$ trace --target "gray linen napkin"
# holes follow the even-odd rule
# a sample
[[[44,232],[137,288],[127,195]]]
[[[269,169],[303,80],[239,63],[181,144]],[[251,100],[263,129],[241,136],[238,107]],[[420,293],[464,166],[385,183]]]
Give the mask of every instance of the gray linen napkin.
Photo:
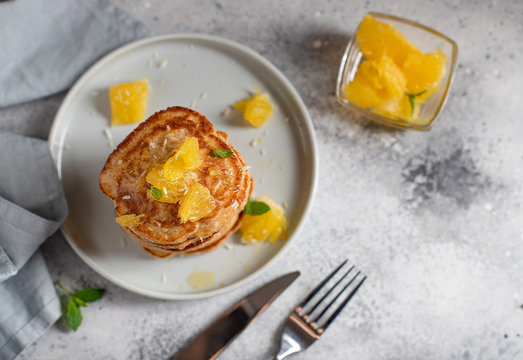
[[[32,342],[49,326],[57,320],[60,315],[60,304],[44,262],[37,249],[45,240],[57,230],[67,214],[67,206],[60,181],[57,175],[46,141],[24,137],[7,133],[0,133],[0,209],[0,359],[12,359],[28,344]]]
[[[38,250],[39,246],[59,228],[67,213],[66,203],[54,164],[49,153],[47,142],[6,133],[0,133],[0,359],[13,359],[28,345],[36,339],[60,317],[60,303],[43,259]],[[11,105],[54,94],[69,87],[80,74],[97,59],[109,51],[123,44],[148,35],[146,28],[106,0],[55,0],[51,1],[33,0],[13,0],[0,3],[0,107]]]
[[[141,24],[113,5],[107,0],[54,0],[50,1],[34,0],[14,0],[0,3],[0,107],[12,105],[54,94],[71,86],[75,79],[95,60],[120,45],[148,35],[148,30]]]

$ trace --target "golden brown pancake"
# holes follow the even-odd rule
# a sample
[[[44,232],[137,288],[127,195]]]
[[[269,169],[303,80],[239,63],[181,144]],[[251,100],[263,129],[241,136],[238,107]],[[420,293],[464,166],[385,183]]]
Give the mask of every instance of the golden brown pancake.
[[[153,115],[141,124],[121,142],[109,157],[99,177],[100,186],[105,195],[113,200],[116,216],[132,214],[142,217],[139,224],[123,227],[149,254],[159,257],[168,257],[173,255],[198,254],[215,249],[225,241],[229,235],[238,228],[239,218],[248,198],[252,192],[254,181],[243,159],[236,149],[228,143],[227,135],[214,129],[211,123],[201,113],[182,107],[171,107]],[[216,207],[209,215],[194,222],[183,222],[178,215],[179,204],[166,203],[150,199],[147,194],[151,186],[145,179],[148,172],[155,166],[163,165],[175,152],[188,136],[197,138],[199,146],[202,163],[195,171],[199,183],[207,187],[216,201]],[[212,153],[213,148],[231,150],[234,154],[227,158],[219,158]]]

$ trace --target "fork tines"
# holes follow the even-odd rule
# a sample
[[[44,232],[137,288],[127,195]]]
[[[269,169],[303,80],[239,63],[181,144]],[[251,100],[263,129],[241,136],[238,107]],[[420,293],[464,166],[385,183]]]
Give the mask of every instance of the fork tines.
[[[332,286],[328,284],[334,282],[337,276],[349,261],[345,260],[315,288],[294,311],[301,317],[314,329],[320,334],[327,328],[352,298],[366,279],[366,275],[363,274],[352,265],[339,278]],[[343,301],[339,300],[343,294],[347,294]],[[320,298],[311,306],[313,298]],[[332,307],[335,303],[338,307]]]

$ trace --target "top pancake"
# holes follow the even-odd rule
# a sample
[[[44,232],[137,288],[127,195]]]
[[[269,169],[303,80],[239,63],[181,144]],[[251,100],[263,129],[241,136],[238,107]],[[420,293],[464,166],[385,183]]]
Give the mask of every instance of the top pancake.
[[[181,249],[190,244],[193,239],[207,237],[217,232],[230,216],[237,217],[243,208],[252,189],[252,178],[241,156],[227,141],[227,135],[216,131],[208,120],[198,112],[182,107],[171,107],[153,115],[141,124],[119,144],[109,157],[100,175],[100,187],[105,194],[114,201],[116,216],[131,214],[143,215],[141,223],[127,230],[138,238],[148,240],[151,244],[176,245]],[[179,204],[171,204],[148,199],[147,192],[151,185],[145,181],[146,175],[153,167],[164,164],[183,143],[187,136],[198,138],[199,147],[202,163],[195,171],[198,182],[207,187],[216,201],[216,207],[211,214],[195,222],[182,222],[178,215]],[[212,153],[212,149],[226,149],[234,152],[229,158],[219,158]]]

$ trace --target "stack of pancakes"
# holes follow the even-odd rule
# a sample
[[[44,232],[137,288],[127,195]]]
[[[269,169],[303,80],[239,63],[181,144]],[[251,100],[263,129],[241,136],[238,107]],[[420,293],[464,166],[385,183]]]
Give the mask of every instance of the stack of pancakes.
[[[195,111],[182,107],[171,107],[153,115],[141,124],[119,144],[109,157],[99,177],[101,188],[105,195],[113,200],[116,216],[133,214],[140,217],[139,223],[123,227],[126,232],[141,245],[146,252],[158,257],[203,253],[218,248],[230,234],[238,229],[240,216],[253,189],[254,181],[242,157],[233,146],[228,143],[226,134],[215,130],[210,122],[202,115]],[[195,171],[199,183],[208,188],[215,201],[216,206],[210,214],[194,222],[183,222],[178,215],[179,204],[161,202],[149,198],[147,194],[151,185],[146,182],[146,174],[156,166],[162,166],[184,142],[186,137],[194,137],[198,139],[200,155],[203,161]],[[231,150],[234,154],[227,158],[218,157],[212,153],[213,149]]]

